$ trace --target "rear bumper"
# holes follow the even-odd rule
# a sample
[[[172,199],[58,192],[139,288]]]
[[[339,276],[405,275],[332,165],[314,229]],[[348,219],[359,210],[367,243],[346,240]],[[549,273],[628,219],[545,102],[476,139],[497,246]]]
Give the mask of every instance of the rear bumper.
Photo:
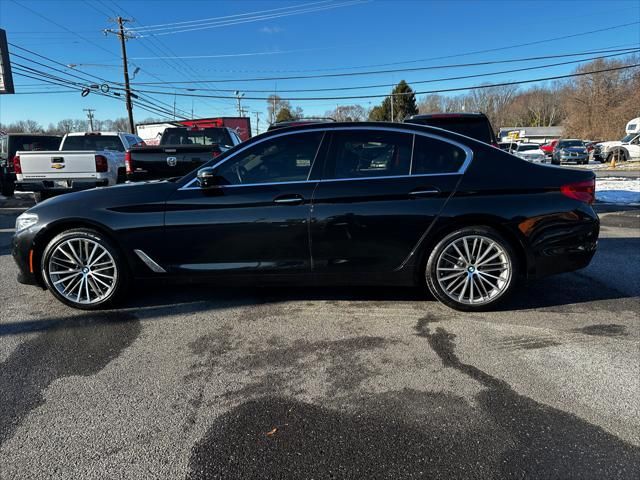
[[[575,211],[567,215],[574,215],[581,218],[571,224],[559,222],[555,225],[550,225],[539,232],[530,240],[533,253],[533,263],[529,269],[529,276],[535,278],[545,277],[550,275],[578,270],[588,266],[596,251],[599,232],[599,219],[593,210],[589,208],[590,212],[586,211]]]
[[[74,191],[84,190],[102,186],[108,186],[108,179],[79,179],[75,180],[66,180],[68,187],[61,187],[51,180],[29,180],[17,181],[14,188],[18,191],[27,191],[40,192],[45,191],[55,193],[66,193]]]

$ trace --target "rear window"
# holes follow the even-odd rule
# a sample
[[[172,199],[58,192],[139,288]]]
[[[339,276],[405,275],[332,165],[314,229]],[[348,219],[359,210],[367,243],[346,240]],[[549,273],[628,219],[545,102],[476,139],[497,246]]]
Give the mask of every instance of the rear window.
[[[212,128],[210,129],[193,130],[183,129],[167,129],[163,137],[162,143],[166,145],[234,145],[226,128]]]
[[[25,135],[27,136],[16,136],[10,137],[10,147],[14,154],[17,151],[31,151],[54,150],[58,150],[61,139],[58,137],[34,136]]]
[[[406,122],[432,126],[464,135],[489,144],[494,142],[493,135],[488,120],[483,117],[431,117],[427,118],[410,119]]]
[[[61,150],[66,151],[80,151],[85,150],[89,151],[93,150],[98,151],[104,150],[121,151],[126,151],[119,137],[115,135],[83,135],[81,136],[68,136],[62,146]]]

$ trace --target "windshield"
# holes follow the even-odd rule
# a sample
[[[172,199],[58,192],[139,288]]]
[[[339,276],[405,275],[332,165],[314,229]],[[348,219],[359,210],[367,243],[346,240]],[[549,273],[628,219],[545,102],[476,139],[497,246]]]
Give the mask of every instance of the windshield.
[[[525,151],[536,150],[540,149],[538,145],[520,145],[517,150],[520,152]]]
[[[621,141],[621,142],[626,143],[631,141],[637,134],[638,133],[633,133],[625,136]]]
[[[584,143],[582,141],[578,140],[569,140],[565,141],[562,141],[558,143],[558,147],[560,148],[577,147],[584,147]]]
[[[192,130],[177,128],[175,129],[167,129],[164,133],[162,139],[162,144],[167,145],[231,145],[233,144],[226,128],[211,128],[196,130]]]
[[[99,151],[106,150],[119,151],[123,152],[125,149],[123,143],[117,135],[82,135],[78,136],[69,136],[65,139],[61,148],[62,151]]]

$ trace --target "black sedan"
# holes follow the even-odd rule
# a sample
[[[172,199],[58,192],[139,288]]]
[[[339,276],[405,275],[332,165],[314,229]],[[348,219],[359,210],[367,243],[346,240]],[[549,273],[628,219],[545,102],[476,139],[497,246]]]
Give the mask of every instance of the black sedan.
[[[89,310],[112,305],[135,280],[166,278],[233,283],[270,283],[424,285],[440,302],[460,310],[491,309],[511,292],[519,278],[542,276],[586,267],[595,252],[600,223],[592,208],[595,180],[593,172],[532,164],[486,144],[442,129],[410,124],[370,123],[328,123],[298,126],[265,133],[227,151],[201,169],[178,180],[128,184],[68,194],[40,203],[17,218],[12,254],[19,267],[19,281],[47,288],[56,298],[70,306]]]

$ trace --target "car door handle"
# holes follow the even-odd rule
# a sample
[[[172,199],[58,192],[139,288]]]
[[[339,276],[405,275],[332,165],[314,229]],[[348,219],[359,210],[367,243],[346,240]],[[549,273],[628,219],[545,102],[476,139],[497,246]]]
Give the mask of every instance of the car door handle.
[[[272,201],[277,204],[294,205],[298,205],[304,203],[304,198],[300,195],[295,194],[291,195],[285,195],[277,197]]]
[[[432,187],[426,187],[424,188],[420,188],[413,190],[409,192],[409,196],[413,198],[426,197],[431,196],[435,196],[441,193],[441,192],[438,188]]]

